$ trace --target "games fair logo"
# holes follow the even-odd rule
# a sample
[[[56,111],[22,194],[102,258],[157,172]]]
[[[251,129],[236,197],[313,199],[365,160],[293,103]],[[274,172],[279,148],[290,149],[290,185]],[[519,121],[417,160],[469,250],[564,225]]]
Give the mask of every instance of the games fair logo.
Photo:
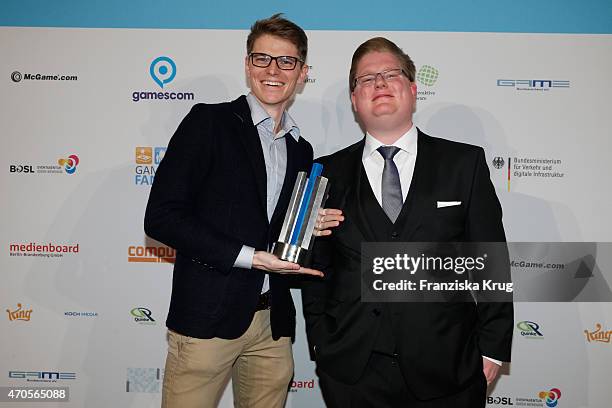
[[[40,244],[33,242],[27,243],[9,243],[9,255],[17,257],[31,257],[54,258],[61,258],[68,254],[75,254],[79,253],[79,243],[73,244],[58,244],[52,243],[44,244]]]
[[[164,370],[159,368],[127,368],[126,388],[126,392],[153,393],[160,393],[160,387],[163,381]]]
[[[153,184],[155,173],[165,154],[167,147],[145,147],[141,146],[135,148],[135,161],[136,165],[135,168],[134,181],[135,185],[146,186],[150,186]]]
[[[149,73],[152,79],[162,90],[176,78],[177,68],[174,60],[166,56],[161,56],[154,59],[149,66]],[[138,102],[144,100],[163,100],[167,101],[174,100],[194,100],[195,95],[191,92],[179,92],[157,91],[132,91],[132,102]]]
[[[162,245],[158,246],[128,246],[128,262],[132,263],[174,263],[176,259],[176,251],[172,248]]]
[[[531,339],[543,339],[543,335],[540,330],[540,326],[536,323],[531,321],[521,321],[516,326],[522,336]]]
[[[600,323],[596,323],[594,331],[584,330],[584,333],[588,342],[594,342],[605,343],[610,344],[612,336],[612,330],[602,330],[602,326]]]
[[[423,85],[428,88],[433,87],[437,81],[439,76],[439,71],[434,67],[430,65],[422,65],[416,74],[416,80],[419,84]],[[435,96],[436,91],[427,89],[429,90],[417,90],[417,100],[427,100],[428,97]]]
[[[17,308],[14,310],[6,309],[7,314],[8,312],[8,317],[9,321],[30,321],[32,312],[34,310],[30,309],[24,309],[21,303],[17,303]]]

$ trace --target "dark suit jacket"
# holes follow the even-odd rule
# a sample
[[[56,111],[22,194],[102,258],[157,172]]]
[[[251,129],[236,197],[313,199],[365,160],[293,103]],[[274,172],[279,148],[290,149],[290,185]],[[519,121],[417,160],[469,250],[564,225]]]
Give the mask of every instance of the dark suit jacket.
[[[362,242],[462,242],[467,241],[490,242],[505,242],[501,208],[490,180],[483,150],[478,147],[431,137],[419,131],[417,159],[411,186],[405,204],[395,225],[388,219],[374,196],[362,164],[362,155],[365,139],[336,153],[317,160],[324,165],[324,175],[330,179],[331,188],[326,207],[343,209],[346,220],[327,238],[317,238],[314,245],[312,266],[325,272],[325,279],[304,281],[302,292],[308,339],[311,347],[316,346],[315,355],[318,369],[344,383],[355,383],[362,374],[372,350],[382,340],[377,338],[383,318],[389,319],[401,367],[409,388],[421,399],[437,398],[454,393],[470,385],[482,372],[482,355],[509,362],[513,324],[512,303],[361,303],[360,255]],[[461,201],[462,205],[437,209],[437,201]]]
[[[285,136],[287,151],[287,167],[283,187],[272,220],[268,222],[266,206],[266,171],[261,144],[245,96],[231,102],[216,104],[197,104],[183,120],[169,143],[166,153],[156,172],[145,215],[145,231],[151,237],[178,250],[173,275],[172,294],[167,322],[168,328],[184,335],[200,338],[220,337],[230,339],[239,337],[246,331],[255,312],[265,273],[255,269],[250,270],[232,267],[243,244],[265,251],[278,236],[298,170],[308,171],[312,162],[312,146],[302,137],[297,143],[292,136]],[[286,279],[280,275],[270,274],[271,303],[271,321],[273,337],[295,336],[295,311]]]

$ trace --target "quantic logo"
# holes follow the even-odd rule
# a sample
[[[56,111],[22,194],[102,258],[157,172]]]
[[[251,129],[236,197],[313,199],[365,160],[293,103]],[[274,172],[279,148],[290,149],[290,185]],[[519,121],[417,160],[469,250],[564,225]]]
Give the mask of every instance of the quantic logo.
[[[522,321],[517,324],[517,327],[520,332],[521,336],[529,338],[538,339],[542,339],[543,335],[540,330],[540,326],[536,323],[531,321]]]
[[[76,380],[76,373],[72,372],[41,371],[21,371],[13,370],[8,372],[8,377],[12,379],[24,379],[30,382],[56,382],[60,380]]]
[[[534,90],[547,91],[553,88],[570,88],[570,81],[568,80],[535,79],[497,79],[497,87],[512,87],[518,90]]]
[[[177,71],[177,67],[174,61],[169,56],[159,56],[150,63],[149,69],[149,73],[153,81],[164,91],[165,86],[173,81],[176,76]],[[133,102],[138,102],[142,100],[194,100],[195,94],[190,92],[149,91],[136,91],[132,92],[132,98]]]

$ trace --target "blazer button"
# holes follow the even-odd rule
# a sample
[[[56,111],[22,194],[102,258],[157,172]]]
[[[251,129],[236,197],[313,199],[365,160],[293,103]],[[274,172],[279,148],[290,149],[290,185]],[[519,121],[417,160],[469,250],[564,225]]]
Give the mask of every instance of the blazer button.
[[[373,309],[372,312],[374,316],[379,317],[381,313],[382,312],[378,309]]]
[[[396,239],[399,235],[398,232],[394,231],[391,234],[392,239]]]

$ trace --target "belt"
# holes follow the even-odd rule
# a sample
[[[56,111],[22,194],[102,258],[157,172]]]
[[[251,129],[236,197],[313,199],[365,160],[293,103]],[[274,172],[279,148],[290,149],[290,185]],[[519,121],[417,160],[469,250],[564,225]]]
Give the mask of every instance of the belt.
[[[270,309],[271,302],[270,301],[270,293],[268,290],[267,292],[260,294],[256,308],[256,311],[266,310]]]

